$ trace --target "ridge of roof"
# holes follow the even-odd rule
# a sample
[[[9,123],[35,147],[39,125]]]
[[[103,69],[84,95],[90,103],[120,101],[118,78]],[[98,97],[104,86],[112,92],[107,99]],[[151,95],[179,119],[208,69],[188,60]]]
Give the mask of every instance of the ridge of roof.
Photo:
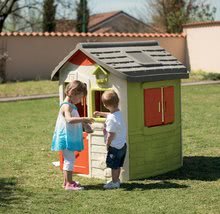
[[[166,33],[93,33],[87,32],[89,33],[70,32],[2,32],[1,31],[0,36],[28,36],[32,37],[36,36],[49,37],[134,37],[138,38],[139,37],[154,38],[164,37],[162,38],[171,37],[180,37],[184,38],[186,37],[186,33],[176,34],[170,33],[172,34]]]
[[[158,41],[152,40],[148,41],[137,41],[121,42],[103,42],[87,43],[78,43],[76,47],[80,49],[83,48],[83,49],[88,48],[99,48],[106,47],[104,48],[113,47],[111,48],[118,47],[131,47],[136,46],[134,47],[143,46],[145,45],[150,46],[159,45]]]

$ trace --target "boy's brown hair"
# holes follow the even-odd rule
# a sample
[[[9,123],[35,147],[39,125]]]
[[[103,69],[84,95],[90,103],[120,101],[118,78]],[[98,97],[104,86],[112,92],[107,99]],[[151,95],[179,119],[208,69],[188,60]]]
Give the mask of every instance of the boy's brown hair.
[[[102,95],[102,101],[105,106],[112,106],[116,108],[117,107],[118,107],[119,102],[119,98],[117,94],[114,90],[109,90],[105,91]]]
[[[71,94],[78,95],[82,93],[83,93],[84,96],[88,95],[87,94],[87,89],[86,84],[78,80],[75,80],[73,81],[68,84],[67,85],[65,89],[65,95]]]

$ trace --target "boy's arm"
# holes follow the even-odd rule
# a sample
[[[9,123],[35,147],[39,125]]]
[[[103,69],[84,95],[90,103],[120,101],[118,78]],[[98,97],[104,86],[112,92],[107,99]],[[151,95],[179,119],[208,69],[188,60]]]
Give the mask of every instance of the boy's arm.
[[[83,117],[72,117],[71,113],[72,109],[69,105],[63,105],[63,113],[64,117],[67,122],[72,124],[79,123],[90,123],[94,122],[94,119],[93,118]]]
[[[115,136],[115,133],[113,132],[107,132],[106,142],[107,148],[108,151],[110,144],[111,146],[111,143]]]
[[[92,114],[95,116],[99,116],[107,118],[106,117],[108,116],[109,112],[104,112],[96,111]]]

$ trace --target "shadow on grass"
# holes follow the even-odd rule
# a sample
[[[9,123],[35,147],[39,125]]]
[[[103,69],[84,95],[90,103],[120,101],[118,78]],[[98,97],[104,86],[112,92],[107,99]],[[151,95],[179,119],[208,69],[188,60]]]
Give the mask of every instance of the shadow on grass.
[[[161,182],[147,184],[142,182],[123,183],[121,186],[121,188],[127,191],[130,191],[135,189],[146,190],[157,189],[161,189],[182,188],[187,188],[190,186],[175,183],[167,181],[159,181]]]
[[[129,191],[135,189],[146,190],[155,189],[159,189],[182,188],[188,188],[188,185],[178,184],[168,180],[190,180],[211,181],[215,181],[220,179],[220,157],[214,157],[194,156],[189,157],[183,157],[183,167],[177,170],[161,175],[149,178],[146,180],[141,180],[128,182],[121,185],[121,189]],[[86,190],[103,190],[103,184],[99,184],[97,185],[85,185]],[[154,181],[156,183],[147,183],[147,180]]]
[[[186,188],[190,186],[180,184],[172,183],[174,182],[165,181],[161,181],[153,183],[148,183],[144,180],[139,180],[141,181],[133,181],[125,183],[122,183],[120,189],[127,191],[130,191],[136,189],[136,190],[138,189],[144,191],[142,190],[159,189],[163,189],[180,188]],[[83,185],[85,188],[85,190],[103,190],[103,184],[99,184],[95,185]]]
[[[194,156],[190,156],[188,157],[184,157],[183,160],[183,167],[177,170],[158,176],[152,177],[151,180],[165,180],[174,179],[185,180],[190,179],[190,180],[211,181],[215,181],[219,179],[220,179],[220,157],[214,157]]]
[[[132,181],[133,182],[122,183],[120,189],[127,191],[130,191],[136,189],[145,190],[158,189],[162,189],[179,188],[186,188],[190,186],[180,184],[172,183],[174,182],[163,181],[152,183],[146,183],[146,181],[142,180],[144,181],[136,181],[138,182]],[[103,184],[99,184],[97,185],[88,185],[84,186],[85,188],[85,190],[103,190]]]
[[[0,206],[5,207],[12,203],[16,200],[16,196],[15,198],[14,194],[16,190],[16,185],[17,181],[15,177],[14,179],[13,177],[11,178],[0,178]]]

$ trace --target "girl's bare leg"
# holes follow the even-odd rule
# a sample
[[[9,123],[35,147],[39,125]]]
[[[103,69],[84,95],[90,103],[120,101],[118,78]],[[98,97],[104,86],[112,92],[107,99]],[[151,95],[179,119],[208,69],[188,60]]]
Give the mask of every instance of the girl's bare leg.
[[[66,185],[69,185],[73,183],[72,176],[72,171],[64,171],[64,182],[66,182]]]

